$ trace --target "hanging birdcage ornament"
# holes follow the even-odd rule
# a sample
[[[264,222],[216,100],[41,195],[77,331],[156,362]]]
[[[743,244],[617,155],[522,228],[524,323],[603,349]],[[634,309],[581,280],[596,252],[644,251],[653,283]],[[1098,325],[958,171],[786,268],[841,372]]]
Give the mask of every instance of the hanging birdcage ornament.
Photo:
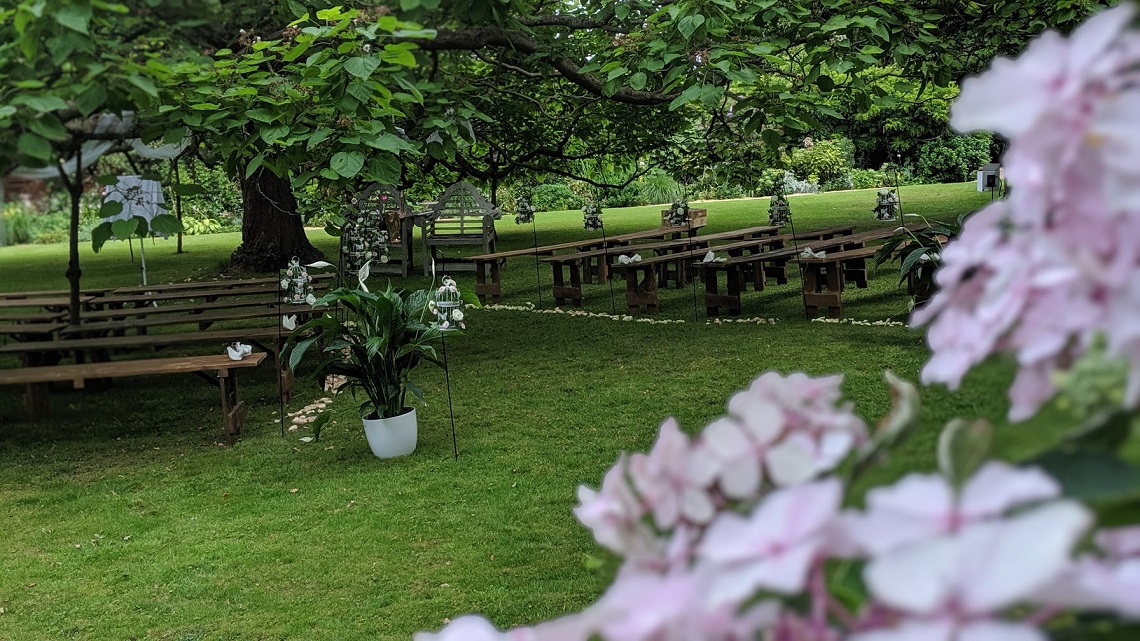
[[[602,210],[598,204],[594,202],[590,202],[582,208],[584,216],[584,228],[589,231],[599,230],[603,228],[602,215]]]
[[[446,331],[458,329],[465,329],[462,296],[454,280],[445,275],[442,279],[442,284],[435,292],[428,304],[430,311],[436,315],[438,325],[441,330]]]
[[[769,209],[769,225],[778,226],[786,224],[790,222],[790,207],[786,195],[782,193],[777,193],[771,197]]]
[[[894,190],[888,189],[880,189],[877,195],[877,204],[873,211],[877,220],[882,221],[893,221],[898,219],[899,199],[897,194]]]
[[[524,196],[520,196],[516,197],[516,211],[515,224],[529,224],[533,222],[536,210],[528,197]]]
[[[311,305],[317,301],[313,292],[312,279],[304,266],[300,264],[298,257],[294,256],[281,274],[280,286],[283,291],[283,301],[293,304],[307,303]]]
[[[390,262],[390,249],[389,232],[386,230],[377,230],[375,233],[376,242],[375,243],[375,253],[374,257],[377,262],[383,264]]]

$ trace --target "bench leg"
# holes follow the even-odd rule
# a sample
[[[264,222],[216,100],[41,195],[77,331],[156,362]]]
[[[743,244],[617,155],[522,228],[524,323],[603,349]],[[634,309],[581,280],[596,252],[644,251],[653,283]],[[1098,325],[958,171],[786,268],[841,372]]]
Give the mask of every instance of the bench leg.
[[[23,399],[25,407],[29,420],[34,422],[47,415],[49,407],[48,402],[49,385],[46,383],[29,383],[26,387],[26,391]]]
[[[556,307],[560,307],[564,303],[565,299],[561,294],[565,288],[564,274],[562,265],[558,263],[551,263],[553,276],[553,295]]]
[[[221,391],[224,426],[229,444],[233,445],[242,428],[247,411],[246,405],[239,397],[236,379],[236,372],[231,370],[219,370],[218,375],[219,387]]]
[[[719,297],[718,284],[718,274],[715,269],[701,267],[701,276],[704,281],[705,289],[706,317],[713,317],[719,316],[719,306],[718,302]]]
[[[647,313],[656,314],[658,307],[657,291],[658,287],[658,275],[655,268],[651,266],[643,268],[631,266],[625,270],[627,287],[626,296],[628,309],[631,315],[639,315],[643,306]]]
[[[727,270],[727,294],[730,299],[728,307],[730,315],[740,315],[741,311],[741,298],[745,287],[744,282],[743,266],[738,266]],[[758,273],[760,269],[753,270]]]
[[[582,307],[582,275],[580,267],[581,261],[568,264],[569,272],[570,270],[571,287],[574,291],[573,295],[571,298],[575,307]],[[585,267],[586,270],[591,269],[587,260]],[[587,273],[587,280],[589,280],[589,276]]]
[[[490,264],[491,276],[491,283],[488,285],[493,303],[501,303],[501,271],[502,263],[497,260]]]

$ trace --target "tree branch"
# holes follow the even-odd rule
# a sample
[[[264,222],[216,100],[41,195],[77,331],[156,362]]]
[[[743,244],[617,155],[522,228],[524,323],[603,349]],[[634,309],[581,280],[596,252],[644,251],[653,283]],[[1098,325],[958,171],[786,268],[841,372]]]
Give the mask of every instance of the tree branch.
[[[580,66],[569,58],[541,50],[539,43],[522,33],[497,27],[475,27],[467,29],[439,31],[434,39],[408,39],[424,51],[459,50],[473,51],[494,47],[505,48],[527,55],[536,55],[545,59],[547,63],[566,79],[593,94],[619,102],[636,105],[657,105],[672,101],[679,93],[664,94],[620,88],[612,96],[605,96],[602,80],[588,73],[582,72]]]

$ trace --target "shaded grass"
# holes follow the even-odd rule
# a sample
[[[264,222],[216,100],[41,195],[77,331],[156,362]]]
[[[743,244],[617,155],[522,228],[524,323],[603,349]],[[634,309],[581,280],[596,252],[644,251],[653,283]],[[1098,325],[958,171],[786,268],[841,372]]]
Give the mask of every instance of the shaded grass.
[[[222,429],[215,390],[187,377],[118,380],[109,391],[54,393],[52,419],[32,426],[23,420],[15,387],[0,390],[0,639],[407,639],[414,630],[439,628],[444,618],[478,610],[503,627],[528,623],[582,608],[598,594],[605,580],[584,563],[597,548],[571,515],[577,483],[596,484],[620,451],[648,448],[663,417],[673,415],[692,432],[720,414],[729,395],[764,370],[845,373],[844,391],[869,422],[887,412],[890,398],[881,373],[886,367],[913,381],[927,355],[920,333],[909,329],[827,325],[804,320],[796,283],[747,295],[745,311],[781,319],[776,325],[707,325],[694,321],[690,291],[668,292],[661,317],[689,319],[685,324],[653,325],[507,311],[472,311],[467,335],[448,341],[460,459],[454,462],[443,371],[422,368],[415,377],[429,395],[420,412],[420,443],[415,455],[386,462],[371,457],[350,398],[334,403],[335,421],[316,444],[300,443],[304,431],[278,436],[276,387],[269,367],[241,374],[250,413],[244,438],[233,449],[216,445]],[[959,393],[925,389],[922,430],[880,471],[878,481],[931,467],[936,427],[954,416],[1003,417],[1010,368],[996,363],[973,372]],[[233,235],[186,238],[187,255],[172,256],[173,243],[161,243],[147,257],[154,282],[210,274],[239,240]],[[8,289],[62,288],[63,246],[0,248]],[[800,197],[791,201],[797,224],[810,229],[850,221],[870,227],[874,191]],[[849,315],[875,319],[905,313],[905,295],[895,288],[894,269],[883,268],[868,290],[851,292]],[[904,189],[904,206],[951,217],[978,204],[982,196],[958,185]],[[98,256],[84,255],[84,283],[93,286],[136,283],[123,246],[110,245]],[[766,220],[767,200],[710,203],[710,232]],[[584,237],[578,212],[539,213],[541,243]],[[508,304],[535,301],[533,264],[511,261],[504,273]],[[658,207],[606,212],[611,234],[655,225]],[[1002,449],[1023,456],[1044,445],[1041,434],[1020,426],[998,431]],[[502,249],[529,246],[530,229],[499,221]],[[587,310],[609,311],[608,287],[588,286]],[[320,395],[305,381],[290,411]],[[313,235],[325,251],[335,251],[334,240]]]

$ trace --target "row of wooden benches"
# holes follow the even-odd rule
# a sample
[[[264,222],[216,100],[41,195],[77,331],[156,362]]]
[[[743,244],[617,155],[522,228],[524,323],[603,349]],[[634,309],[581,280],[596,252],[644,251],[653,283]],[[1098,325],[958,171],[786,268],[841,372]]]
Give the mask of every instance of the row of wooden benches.
[[[238,395],[235,370],[259,365],[272,353],[282,393],[289,395],[293,378],[278,356],[290,330],[281,326],[281,317],[297,314],[298,325],[314,312],[311,306],[282,304],[279,294],[266,296],[280,286],[277,279],[230,280],[84,291],[85,308],[80,325],[68,325],[59,309],[59,292],[15,292],[0,294],[0,302],[9,309],[0,318],[2,333],[19,341],[0,346],[0,354],[18,357],[23,367],[0,370],[0,385],[25,384],[24,406],[33,419],[46,412],[49,384],[65,380],[82,389],[88,381],[130,376],[192,373],[215,384],[221,392],[224,428],[231,442],[240,431],[246,410]],[[160,348],[211,344],[219,348],[236,341],[258,346],[262,351],[235,362],[222,354],[157,358],[151,355]],[[257,323],[252,327],[208,328],[231,320]],[[196,330],[147,333],[150,328],[172,329],[179,325],[192,325]],[[316,276],[314,285],[319,289],[332,282],[326,277]],[[121,361],[114,356],[124,353],[147,356]],[[17,308],[48,311],[12,313]],[[58,364],[65,358],[74,359],[74,363]],[[42,322],[32,314],[48,317]]]

